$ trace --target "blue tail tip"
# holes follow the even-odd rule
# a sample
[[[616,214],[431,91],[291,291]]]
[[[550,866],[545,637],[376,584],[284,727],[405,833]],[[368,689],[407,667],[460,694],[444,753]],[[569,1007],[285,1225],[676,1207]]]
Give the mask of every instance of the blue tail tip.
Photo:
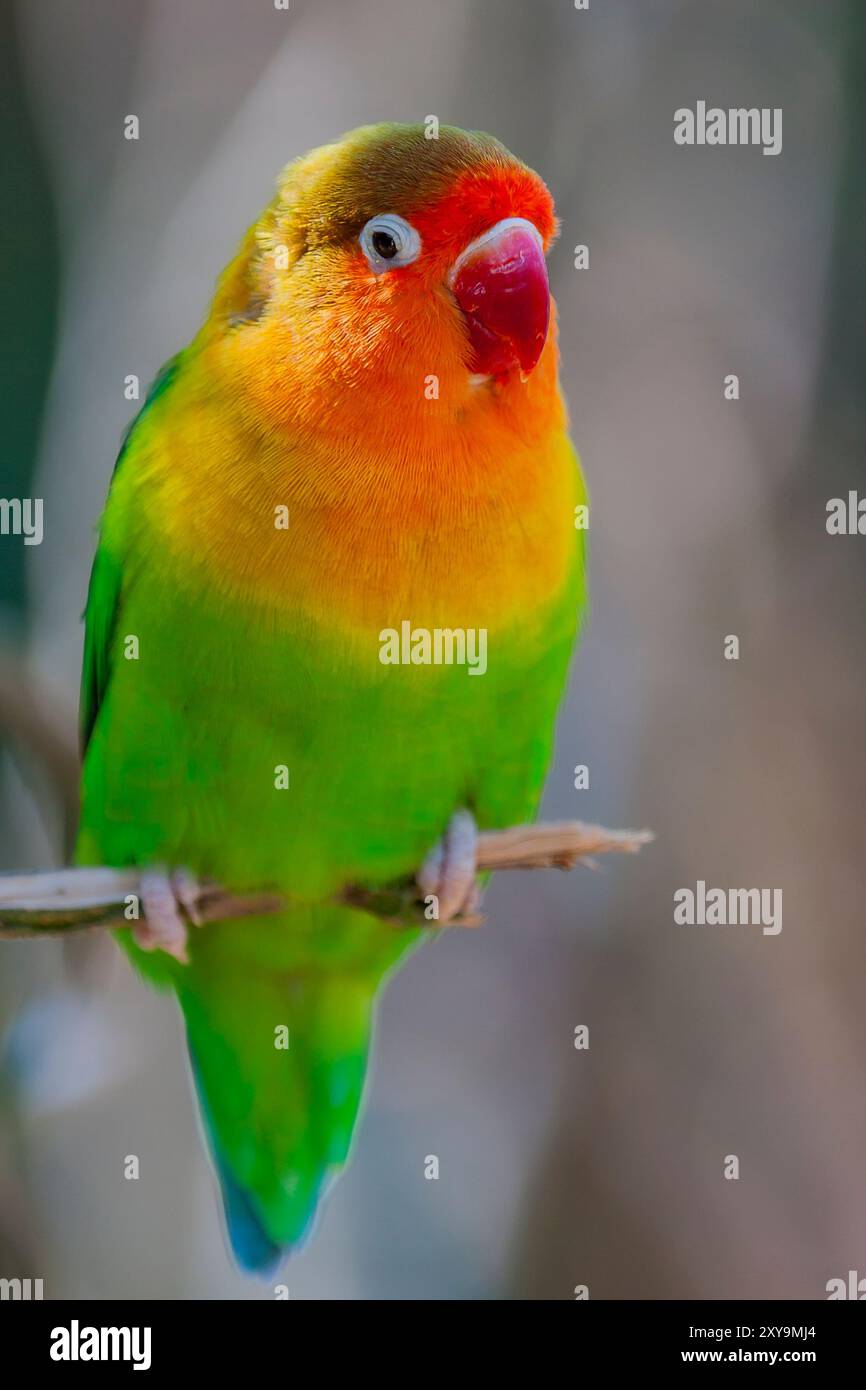
[[[250,1200],[243,1188],[223,1169],[220,1175],[221,1179],[226,1220],[231,1247],[238,1263],[245,1272],[268,1278],[276,1273],[288,1251],[287,1247],[277,1244],[269,1237],[256,1213]]]

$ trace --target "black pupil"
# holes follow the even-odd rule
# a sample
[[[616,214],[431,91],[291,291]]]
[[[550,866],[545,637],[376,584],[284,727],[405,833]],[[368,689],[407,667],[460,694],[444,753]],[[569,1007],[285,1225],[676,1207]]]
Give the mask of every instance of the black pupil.
[[[373,233],[372,240],[372,244],[377,254],[384,259],[391,259],[397,254],[398,248],[395,238],[387,231],[378,230]]]

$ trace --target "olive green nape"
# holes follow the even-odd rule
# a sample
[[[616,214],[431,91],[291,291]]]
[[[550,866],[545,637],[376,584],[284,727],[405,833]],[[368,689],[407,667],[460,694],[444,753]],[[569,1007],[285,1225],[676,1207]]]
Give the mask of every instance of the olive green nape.
[[[522,169],[526,167],[495,138],[483,132],[468,132],[453,126],[440,126],[437,139],[427,138],[424,124],[384,123],[362,127],[288,165],[279,182],[280,196],[305,226],[310,244],[340,241],[355,236],[366,221],[384,210],[403,212],[445,193],[461,173],[481,167]]]

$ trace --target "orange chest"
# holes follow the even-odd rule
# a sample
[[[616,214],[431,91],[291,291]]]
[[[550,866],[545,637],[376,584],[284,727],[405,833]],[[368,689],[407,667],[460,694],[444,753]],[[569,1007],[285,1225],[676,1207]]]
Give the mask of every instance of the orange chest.
[[[150,456],[151,483],[159,493],[156,511],[170,549],[192,560],[214,585],[257,605],[289,610],[297,619],[329,624],[335,632],[396,626],[404,620],[429,626],[504,627],[548,605],[566,585],[576,558],[575,507],[585,496],[578,462],[564,430],[552,430],[542,443],[489,437],[463,441],[456,450],[422,448],[410,436],[386,462],[358,451],[348,439],[344,449],[311,461],[302,447],[256,449],[251,441],[222,427],[204,440],[200,418],[160,432],[157,454]],[[176,461],[165,467],[166,448]]]

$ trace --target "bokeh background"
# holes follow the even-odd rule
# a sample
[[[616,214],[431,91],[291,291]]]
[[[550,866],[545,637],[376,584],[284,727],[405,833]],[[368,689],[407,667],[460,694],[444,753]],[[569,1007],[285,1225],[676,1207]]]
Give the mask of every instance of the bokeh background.
[[[0,710],[3,869],[59,864],[76,814],[74,733],[83,605],[97,519],[122,430],[134,411],[122,388],[129,372],[146,381],[197,328],[217,275],[287,159],[366,121],[426,117],[493,132],[545,176],[564,223],[550,266],[561,319],[563,377],[592,495],[592,616],[564,709],[543,812],[655,828],[654,848],[595,873],[517,875],[493,884],[485,930],[453,933],[413,957],[381,1003],[371,1090],[350,1169],[335,1188],[313,1241],[284,1271],[293,1298],[570,1298],[579,1283],[595,1298],[824,1298],[827,1279],[866,1269],[866,955],[863,906],[866,539],[825,534],[826,501],[864,484],[862,245],[865,10],[860,0],[592,0],[587,13],[565,0],[295,0],[285,14],[267,0],[32,0],[2,6],[2,495],[45,498],[45,542],[38,548],[0,537]],[[108,939],[0,945],[0,1275],[44,1277],[46,1297],[267,1298],[273,1291],[235,1275],[224,1248],[213,1182],[200,1144],[174,1007],[142,988]],[[696,882],[784,889],[784,931],[674,926],[673,892]],[[783,152],[674,146],[673,109],[708,104],[783,108]],[[141,1180],[123,1180],[123,1157],[140,1156]],[[573,789],[574,764],[589,764],[590,789]],[[740,401],[723,399],[723,378],[738,373]],[[740,661],[722,659],[728,633],[740,636]],[[724,1180],[725,1155],[739,1155],[740,1181]],[[128,113],[142,122],[138,143],[122,138]],[[573,269],[575,244],[589,244],[590,268]],[[439,1155],[440,1180],[424,1180],[425,1155]],[[574,1050],[576,1025],[589,1025],[590,1050]]]

